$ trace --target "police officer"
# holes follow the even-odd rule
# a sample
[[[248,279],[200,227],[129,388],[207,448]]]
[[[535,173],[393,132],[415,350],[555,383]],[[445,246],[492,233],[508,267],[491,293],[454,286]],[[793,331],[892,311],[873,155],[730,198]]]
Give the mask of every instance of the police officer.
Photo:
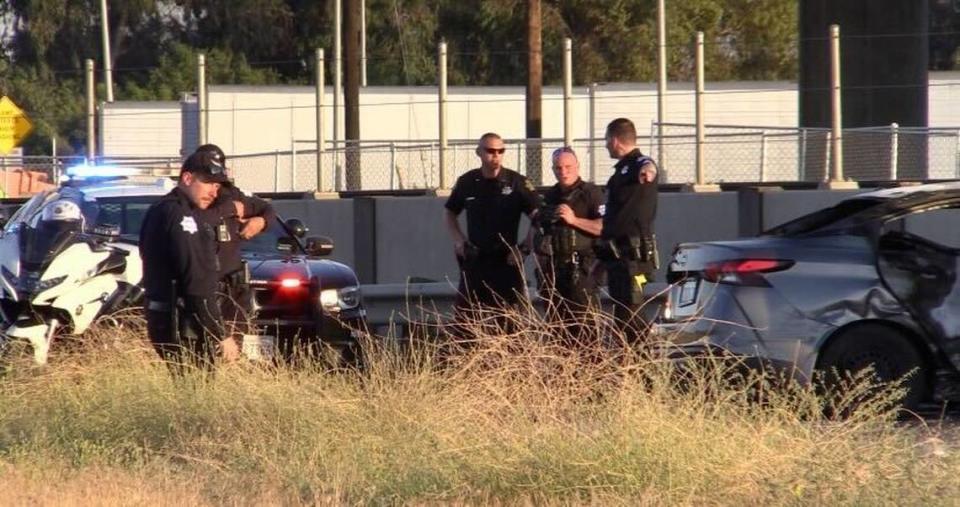
[[[501,166],[505,150],[502,138],[494,133],[487,133],[480,138],[476,151],[482,166],[467,172],[458,178],[445,205],[444,217],[461,270],[457,309],[461,310],[473,305],[490,306],[516,304],[526,294],[522,274],[523,258],[516,247],[521,214],[535,215],[539,205],[539,197],[528,180],[517,172]],[[467,235],[463,234],[458,221],[459,214],[465,210],[467,214]]]
[[[615,304],[615,317],[626,326],[626,340],[633,342],[645,333],[647,325],[639,314],[643,303],[643,285],[651,280],[658,266],[654,228],[658,194],[657,183],[657,166],[651,158],[642,154],[636,144],[636,130],[634,124],[627,118],[618,118],[609,123],[606,130],[606,146],[610,157],[617,160],[607,184],[607,196],[603,218],[602,237],[598,245],[598,256],[604,261],[608,277],[609,293]]]
[[[139,246],[143,264],[143,279],[146,300],[145,309],[149,339],[162,358],[178,363],[181,353],[186,352],[205,365],[213,364],[213,347],[223,336],[223,323],[215,295],[220,268],[216,253],[216,238],[214,229],[204,219],[202,212],[210,207],[216,198],[219,186],[227,181],[223,168],[208,152],[194,154],[187,158],[182,167],[178,186],[147,210],[141,229]]]
[[[541,282],[541,294],[548,303],[548,310],[564,321],[574,321],[578,315],[597,302],[596,293],[597,285],[591,273],[596,261],[593,250],[595,239],[601,235],[603,196],[599,187],[580,178],[578,160],[573,148],[563,147],[553,151],[552,166],[557,183],[546,192],[543,205],[534,228],[538,231],[539,240],[534,241],[538,257],[538,272]]]
[[[241,242],[257,235],[276,219],[276,214],[270,203],[257,197],[244,194],[233,182],[229,180],[221,185],[215,200],[204,214],[206,219],[217,231],[217,254],[220,265],[220,273],[218,285],[218,295],[221,311],[227,326],[227,335],[221,344],[224,358],[231,361],[239,358],[244,334],[254,333],[248,324],[253,317],[253,297],[249,283],[249,272],[240,254]],[[199,146],[195,153],[206,153],[229,174],[224,152],[215,143]]]

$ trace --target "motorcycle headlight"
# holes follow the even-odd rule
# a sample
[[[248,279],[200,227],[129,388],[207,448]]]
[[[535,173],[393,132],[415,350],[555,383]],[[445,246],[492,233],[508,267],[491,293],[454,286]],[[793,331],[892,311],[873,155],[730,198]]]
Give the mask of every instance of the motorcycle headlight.
[[[338,289],[330,289],[322,290],[319,297],[320,303],[324,310],[331,312],[337,312],[344,310],[355,308],[360,304],[360,290],[358,286],[351,286]]]

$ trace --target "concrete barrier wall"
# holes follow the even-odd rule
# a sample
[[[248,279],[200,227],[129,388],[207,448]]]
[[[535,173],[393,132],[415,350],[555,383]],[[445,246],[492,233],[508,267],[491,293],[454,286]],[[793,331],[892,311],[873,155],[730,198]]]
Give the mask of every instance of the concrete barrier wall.
[[[434,281],[458,281],[458,270],[442,217],[444,197],[375,197],[354,199],[275,201],[274,206],[282,216],[301,218],[310,229],[309,235],[326,235],[335,241],[335,250],[331,258],[352,265],[363,283],[405,283],[411,278]],[[733,239],[743,235],[739,203],[740,198],[736,192],[703,194],[681,193],[661,193],[656,226],[661,260],[660,281],[674,246],[679,242]],[[530,222],[523,219],[520,228],[521,239],[526,233]]]

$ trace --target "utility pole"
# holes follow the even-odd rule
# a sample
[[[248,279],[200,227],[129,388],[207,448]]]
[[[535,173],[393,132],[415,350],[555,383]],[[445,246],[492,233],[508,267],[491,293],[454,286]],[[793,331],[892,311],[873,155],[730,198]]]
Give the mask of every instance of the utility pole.
[[[535,186],[542,184],[542,163],[540,138],[542,138],[542,41],[541,4],[540,0],[527,0],[527,18],[528,34],[527,38],[528,64],[528,78],[526,88],[526,144],[527,176]]]
[[[343,40],[345,68],[345,131],[346,153],[346,182],[348,190],[360,190],[361,184],[361,171],[359,142],[360,138],[359,109],[359,94],[361,70],[360,48],[362,3],[357,1],[350,1],[344,14],[343,33]]]

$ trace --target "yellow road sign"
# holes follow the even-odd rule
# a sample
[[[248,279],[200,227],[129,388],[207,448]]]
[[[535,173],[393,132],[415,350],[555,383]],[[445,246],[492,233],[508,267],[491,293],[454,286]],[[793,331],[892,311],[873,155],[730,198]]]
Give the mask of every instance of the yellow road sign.
[[[0,100],[0,155],[5,155],[9,153],[23,141],[31,132],[33,127],[26,115],[14,102],[4,95]]]

